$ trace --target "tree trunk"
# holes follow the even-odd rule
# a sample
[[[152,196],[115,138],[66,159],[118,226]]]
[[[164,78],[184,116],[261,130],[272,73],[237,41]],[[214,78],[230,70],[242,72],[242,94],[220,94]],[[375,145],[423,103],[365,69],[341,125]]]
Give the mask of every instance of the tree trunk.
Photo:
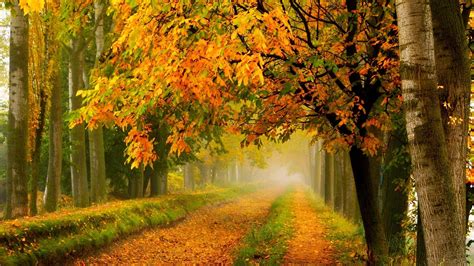
[[[10,41],[10,69],[9,76],[10,80],[8,121],[7,152],[7,202],[5,212],[5,218],[14,218],[28,215],[28,182],[27,171],[28,121],[28,90],[28,20],[19,6],[17,0],[12,2]]]
[[[406,188],[409,186],[410,178],[410,161],[401,159],[400,157],[410,156],[406,152],[406,144],[401,140],[406,140],[406,127],[401,127],[394,130],[388,138],[388,147],[383,159],[384,166],[384,170],[382,188],[382,215],[389,245],[389,251],[392,257],[396,255],[402,255],[405,249],[405,244],[404,231],[402,223],[407,214],[408,204],[408,193]]]
[[[359,223],[360,219],[360,212],[358,204],[356,191],[350,157],[348,152],[344,152],[344,175],[345,191],[344,216],[351,220],[355,224]]]
[[[139,198],[143,198],[144,196],[144,166],[142,165],[139,170],[139,174],[136,180],[136,197]]]
[[[160,194],[163,195],[167,194],[168,192],[168,177],[169,169],[167,160],[167,156],[166,158],[164,158],[161,164],[161,166],[158,170],[159,177],[160,183]]]
[[[61,59],[58,47],[59,43],[53,37],[57,32],[52,32],[48,29],[53,28],[52,24],[48,24],[46,29],[45,36],[45,40],[46,64],[44,76],[46,77],[48,68],[54,69],[50,75],[48,82],[51,87],[50,97],[49,124],[49,139],[48,162],[48,167],[46,181],[46,185],[43,198],[44,205],[44,209],[48,212],[56,211],[58,204],[61,191],[62,156],[62,129],[63,125],[62,114],[62,93],[63,93],[61,84],[60,71],[59,67],[48,66],[49,62],[54,58],[59,63]],[[55,0],[53,5],[59,5],[59,1]],[[59,22],[55,19],[49,23],[58,23]]]
[[[319,195],[321,178],[321,173],[319,169],[320,166],[321,168],[321,153],[319,147],[319,141],[317,141],[312,147],[311,151],[313,154],[313,161],[312,165],[313,169],[311,179],[313,180],[312,183],[312,187],[315,193]]]
[[[205,186],[208,182],[209,169],[208,168],[204,163],[200,163],[198,166],[201,178],[201,186]]]
[[[107,196],[106,174],[105,161],[105,154],[103,136],[103,128],[99,124],[99,127],[89,131],[89,142],[90,164],[91,188],[91,200],[94,202],[102,202],[106,200]],[[105,14],[104,9],[104,0],[94,0],[95,16],[95,21],[96,25],[95,38],[97,50],[96,51],[96,62],[98,62],[103,50],[104,44],[104,18]]]
[[[158,164],[158,160],[154,162],[154,166],[152,172],[151,170],[150,183],[150,197],[158,196],[160,193],[160,177],[158,169],[159,165]]]
[[[239,163],[237,159],[235,162],[235,181],[238,183],[240,180],[240,174]]]
[[[334,157],[335,155],[331,153],[326,152],[325,155],[326,159],[325,170],[325,201],[326,205],[327,205],[333,209],[334,209]]]
[[[37,197],[39,174],[41,147],[43,134],[45,123],[46,109],[47,99],[45,94],[44,87],[40,89],[40,96],[39,94],[40,101],[39,106],[40,108],[38,120],[38,126],[35,131],[35,135],[34,150],[32,154],[31,168],[30,193],[30,202],[29,206],[30,210],[30,215],[34,216],[38,213],[37,204]]]
[[[211,180],[211,184],[214,184],[216,180],[217,175],[218,167],[215,163],[212,167]]]
[[[87,177],[86,152],[85,135],[85,129],[83,124],[79,124],[70,130],[71,152],[70,156],[71,164],[71,175],[72,191],[74,206],[79,207],[85,207],[89,206],[89,191]],[[69,71],[69,89],[70,111],[72,112],[78,109],[82,106],[82,98],[76,95],[78,90],[84,88],[83,75],[84,59],[83,61],[85,44],[82,36],[72,39],[72,49],[70,54]]]
[[[320,156],[320,165],[318,170],[319,174],[320,182],[319,188],[320,187],[319,195],[323,200],[325,197],[326,177],[325,173],[326,163],[326,152],[323,148],[323,145],[322,140],[319,144]]]
[[[194,190],[194,181],[193,168],[191,163],[186,163],[184,166],[183,175],[184,173],[184,188],[187,190]]]
[[[431,11],[433,24],[433,30],[435,54],[436,70],[438,86],[442,86],[441,101],[441,115],[443,123],[446,143],[447,146],[450,175],[453,180],[455,190],[456,208],[458,213],[466,213],[466,193],[465,186],[466,178],[467,138],[468,134],[469,114],[470,90],[471,86],[470,73],[470,61],[464,24],[458,0],[430,0]],[[458,214],[458,222],[463,232],[466,232],[464,217]],[[444,102],[450,105],[445,106]]]
[[[426,259],[426,252],[425,241],[423,233],[423,228],[421,218],[420,209],[418,205],[418,209],[417,214],[418,212],[417,221],[417,228],[416,226],[417,232],[417,236],[416,257],[416,265],[419,266],[424,266],[428,265]]]
[[[62,117],[62,90],[60,82],[59,74],[57,71],[52,84],[51,99],[49,131],[49,156],[47,177],[46,186],[44,197],[44,207],[46,211],[51,212],[56,211],[61,191],[62,156],[62,128],[63,124]]]
[[[376,187],[373,183],[373,176],[370,170],[370,158],[364,154],[362,150],[356,147],[352,147],[350,151],[350,158],[353,171],[357,195],[365,231],[365,235],[368,251],[368,260],[369,264],[376,264],[383,263],[383,261],[388,255],[388,244],[385,235],[383,224],[378,206],[377,192],[373,190]]]
[[[448,160],[448,154],[443,127],[438,96],[436,75],[433,37],[430,8],[427,0],[397,0],[396,5],[398,17],[401,64],[402,93],[405,100],[408,140],[420,209],[426,248],[427,264],[432,265],[466,265],[464,233],[459,223],[460,219],[456,206],[456,195]]]
[[[343,213],[344,195],[343,174],[343,168],[344,166],[343,161],[343,157],[341,152],[337,152],[339,153],[334,154],[334,207],[335,211],[341,214]]]

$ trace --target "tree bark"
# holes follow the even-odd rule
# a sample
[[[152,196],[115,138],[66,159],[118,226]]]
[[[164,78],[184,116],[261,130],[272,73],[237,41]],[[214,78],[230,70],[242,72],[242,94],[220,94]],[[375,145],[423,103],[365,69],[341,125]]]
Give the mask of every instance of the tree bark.
[[[90,173],[91,179],[91,200],[94,202],[102,202],[106,200],[107,196],[106,174],[105,161],[105,153],[103,137],[103,128],[99,124],[99,127],[89,131]],[[95,30],[96,52],[96,62],[98,62],[102,53],[104,45],[104,18],[105,14],[104,9],[105,4],[103,0],[94,0],[96,31]]]
[[[62,91],[59,67],[58,69],[57,67],[50,78],[51,90],[50,100],[51,104],[49,114],[49,134],[48,167],[46,181],[46,186],[43,199],[44,203],[44,209],[48,212],[52,212],[57,210],[57,208],[61,192],[62,159],[62,138],[63,128]],[[53,55],[56,59],[59,61],[61,56]],[[47,41],[52,41],[52,37],[47,36]],[[52,50],[57,53],[60,52],[56,49]],[[55,0],[55,4],[59,4],[59,2]]]
[[[143,198],[144,196],[144,173],[145,171],[144,166],[141,166],[139,170],[139,174],[136,180],[136,197],[139,198]]]
[[[191,163],[186,163],[184,166],[183,172],[184,178],[184,188],[187,190],[194,190],[194,179],[193,168]]]
[[[465,265],[464,233],[458,221],[460,221],[456,207],[456,195],[448,160],[448,152],[444,134],[437,88],[433,35],[430,6],[428,0],[396,0],[396,6],[398,17],[401,66],[402,92],[406,109],[407,132],[415,182],[419,202],[425,242],[427,261],[428,265]]]
[[[167,194],[168,192],[168,177],[169,169],[167,160],[167,156],[165,159],[164,157],[162,161],[161,162],[160,169],[159,167],[158,172],[160,183],[160,194],[163,195]]]
[[[30,202],[29,206],[30,210],[30,215],[34,216],[38,213],[37,202],[38,183],[39,177],[39,171],[41,155],[41,147],[46,115],[45,116],[47,100],[45,93],[45,88],[40,88],[40,96],[39,94],[40,101],[39,106],[40,108],[38,120],[38,126],[35,131],[35,140],[34,145],[35,145],[31,160],[30,168],[31,172],[30,189]]]
[[[71,175],[72,191],[74,206],[79,207],[85,207],[89,206],[89,191],[87,177],[85,133],[85,129],[83,124],[79,124],[70,130],[71,152],[70,156],[71,166]],[[75,38],[71,41],[72,47],[70,55],[69,70],[69,95],[70,111],[72,112],[78,109],[82,106],[82,101],[80,97],[76,95],[78,90],[84,88],[83,77],[84,59],[83,61],[85,45],[83,37],[81,36]]]
[[[62,156],[62,129],[63,123],[62,118],[62,90],[58,73],[57,72],[52,83],[50,115],[49,120],[50,120],[49,127],[49,156],[47,176],[46,187],[44,197],[44,207],[46,211],[51,212],[56,211],[61,191]]]
[[[149,172],[151,172],[150,179],[150,197],[154,197],[159,195],[160,193],[160,186],[161,186],[160,182],[161,182],[159,173],[158,168],[159,168],[158,161],[158,160],[154,162],[154,164],[153,169]]]
[[[425,241],[423,232],[423,228],[421,219],[421,215],[419,206],[418,205],[418,209],[417,214],[418,212],[417,221],[417,228],[416,226],[417,232],[417,236],[416,257],[416,265],[419,266],[424,266],[428,265],[426,259],[426,252]]]
[[[325,155],[326,160],[325,169],[325,192],[324,196],[326,205],[327,205],[333,209],[334,209],[334,157],[335,155],[331,153],[326,152]]]
[[[450,174],[453,179],[455,190],[456,208],[458,213],[466,213],[466,193],[465,186],[466,178],[467,138],[468,134],[469,116],[470,88],[471,84],[470,73],[470,63],[465,27],[461,13],[461,8],[458,0],[430,0],[431,13],[432,17],[435,54],[436,70],[438,85],[442,87],[441,92],[441,115],[443,123],[446,143],[447,147]],[[463,232],[466,232],[464,217],[458,214],[458,222]]]
[[[326,164],[326,152],[323,148],[323,144],[320,140],[318,148],[320,152],[320,164],[318,174],[320,179],[320,183],[319,188],[320,186],[319,196],[323,199],[325,198],[326,176],[325,172]]]
[[[7,152],[7,200],[5,212],[5,218],[14,218],[28,215],[28,184],[27,167],[28,125],[28,95],[29,91],[28,80],[28,23],[28,19],[19,6],[17,0],[12,1],[10,40],[10,70],[9,74],[10,80],[8,121]]]
[[[334,207],[335,211],[341,214],[343,213],[344,205],[344,194],[343,171],[344,164],[343,163],[343,157],[341,152],[337,152],[339,153],[334,154]]]
[[[388,244],[386,239],[385,232],[378,205],[377,192],[373,190],[376,187],[373,183],[373,176],[370,170],[370,158],[364,154],[362,150],[356,147],[352,147],[350,151],[350,158],[353,171],[357,195],[365,231],[365,235],[368,251],[368,264],[378,264],[384,262],[388,255]]]
[[[408,206],[408,193],[406,187],[409,187],[410,173],[410,161],[404,159],[409,156],[406,152],[406,128],[401,127],[394,130],[387,140],[388,144],[387,151],[383,157],[384,170],[383,175],[382,192],[382,215],[389,245],[389,250],[391,257],[402,255],[405,249],[405,244],[404,231],[402,223],[407,214]],[[405,119],[403,117],[399,119]]]
[[[350,157],[348,152],[344,152],[344,175],[345,191],[344,216],[351,220],[355,224],[359,223],[360,219],[360,212],[357,197],[352,167]]]

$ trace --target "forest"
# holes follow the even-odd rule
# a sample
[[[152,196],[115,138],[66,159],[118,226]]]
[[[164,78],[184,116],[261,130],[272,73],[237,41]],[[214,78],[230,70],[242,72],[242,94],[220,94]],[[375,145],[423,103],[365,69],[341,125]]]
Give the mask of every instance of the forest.
[[[474,260],[474,237],[471,213],[474,202],[474,109],[473,84],[474,14],[471,0],[45,0],[0,0],[0,265],[171,264],[282,265],[468,265]]]

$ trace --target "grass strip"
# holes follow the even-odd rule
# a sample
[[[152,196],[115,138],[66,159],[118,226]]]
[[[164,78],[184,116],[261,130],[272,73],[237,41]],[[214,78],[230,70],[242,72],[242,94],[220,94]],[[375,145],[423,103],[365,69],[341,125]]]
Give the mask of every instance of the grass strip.
[[[267,265],[273,265],[280,264],[287,250],[287,241],[291,238],[293,233],[292,222],[294,216],[291,210],[291,203],[293,192],[291,188],[275,200],[271,207],[269,215],[265,225],[253,227],[245,237],[244,237],[242,246],[237,250],[234,263],[236,265],[246,265],[250,264]]]
[[[365,247],[363,239],[363,231],[360,226],[357,226],[352,223],[339,214],[335,212],[329,207],[309,189],[306,192],[306,196],[318,217],[322,223],[327,229],[326,239],[330,241],[335,246],[335,256],[339,263],[352,265],[356,264],[359,265],[363,263],[363,258],[361,254],[365,254]]]
[[[258,186],[253,184],[243,186],[180,194],[154,198],[115,202],[82,209],[76,209],[53,213],[37,217],[21,219],[0,223],[0,265],[48,264],[61,262],[70,255],[80,254],[84,252],[102,247],[119,238],[144,229],[159,226],[164,226],[183,218],[190,212],[206,205],[222,202],[256,190]]]

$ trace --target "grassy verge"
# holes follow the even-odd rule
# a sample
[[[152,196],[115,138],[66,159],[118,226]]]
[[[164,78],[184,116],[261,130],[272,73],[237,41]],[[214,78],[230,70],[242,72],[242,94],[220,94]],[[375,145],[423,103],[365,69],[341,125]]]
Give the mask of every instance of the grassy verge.
[[[93,250],[106,245],[116,239],[143,229],[158,226],[163,226],[183,218],[190,212],[202,206],[225,201],[256,190],[257,186],[253,185],[249,185],[242,187],[237,187],[166,196],[157,198],[114,202],[83,209],[77,209],[59,212],[37,217],[16,220],[0,223],[0,265],[9,265],[42,264],[57,263],[62,261],[70,255],[79,254],[83,252]]]
[[[289,190],[275,201],[272,205],[266,224],[259,227],[252,228],[248,234],[244,238],[242,246],[236,251],[235,265],[249,265],[247,264],[271,265],[280,264],[287,249],[287,242],[291,237],[293,233],[293,229],[291,226],[293,215],[291,211],[291,202],[292,190]]]
[[[365,254],[365,246],[363,240],[363,233],[362,229],[347,220],[339,214],[335,212],[320,199],[316,197],[314,193],[309,190],[307,190],[306,195],[320,220],[325,226],[327,229],[327,233],[326,237],[335,247],[335,256],[339,263],[352,265],[355,264],[363,264],[363,256],[360,254]]]

